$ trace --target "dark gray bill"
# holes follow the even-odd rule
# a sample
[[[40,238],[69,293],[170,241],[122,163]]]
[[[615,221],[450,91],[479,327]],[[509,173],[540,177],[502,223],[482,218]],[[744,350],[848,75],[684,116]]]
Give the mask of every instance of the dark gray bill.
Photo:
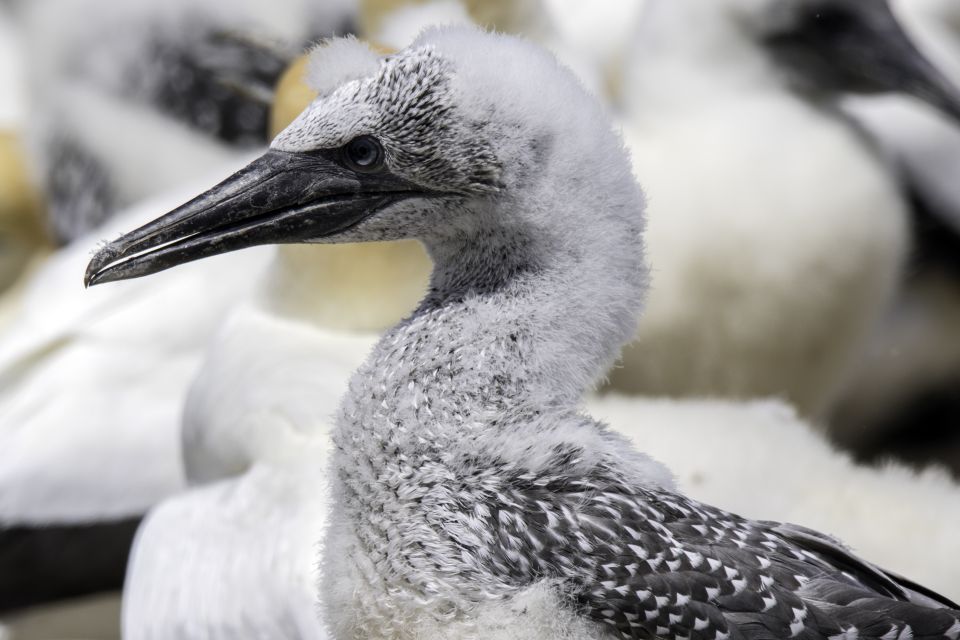
[[[167,214],[109,243],[96,253],[89,263],[84,280],[86,286],[149,275],[183,263],[256,245],[307,242],[314,241],[341,233],[394,202],[413,197],[432,195],[417,185],[384,171],[368,174],[355,172],[338,163],[336,150],[301,153],[270,151],[205,193]]]
[[[906,34],[891,10],[887,0],[798,0],[781,3],[778,7],[781,12],[775,29],[764,39],[777,59],[791,69],[801,82],[812,90],[867,93],[902,92],[923,100],[960,122],[960,91],[927,60]]]

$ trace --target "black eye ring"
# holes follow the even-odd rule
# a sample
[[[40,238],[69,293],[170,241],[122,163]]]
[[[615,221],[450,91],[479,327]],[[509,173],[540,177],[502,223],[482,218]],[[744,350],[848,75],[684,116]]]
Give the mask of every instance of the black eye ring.
[[[354,171],[362,173],[370,173],[378,171],[383,167],[385,159],[384,149],[379,141],[371,135],[362,135],[353,139],[342,147],[342,157],[345,164]]]

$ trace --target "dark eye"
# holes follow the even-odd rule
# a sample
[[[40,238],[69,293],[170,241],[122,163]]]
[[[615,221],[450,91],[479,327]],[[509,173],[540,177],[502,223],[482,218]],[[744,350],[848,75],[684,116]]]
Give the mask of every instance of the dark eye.
[[[807,15],[807,19],[820,33],[841,34],[848,33],[856,27],[857,21],[857,17],[845,7],[829,5],[811,8],[811,14]]]
[[[379,170],[384,164],[384,149],[377,139],[371,136],[365,135],[353,139],[343,147],[343,158],[348,167],[357,172],[373,172]]]

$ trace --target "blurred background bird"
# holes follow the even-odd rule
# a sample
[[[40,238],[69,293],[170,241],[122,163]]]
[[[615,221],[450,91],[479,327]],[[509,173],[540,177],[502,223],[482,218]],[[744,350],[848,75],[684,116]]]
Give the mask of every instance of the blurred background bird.
[[[866,461],[895,456],[922,467],[932,459],[944,463],[960,477],[960,181],[960,123],[922,102],[902,95],[853,100],[846,107],[862,124],[894,167],[911,209],[911,249],[901,286],[893,303],[874,332],[831,421],[834,440]],[[898,1],[893,7],[918,45],[955,85],[960,85],[960,4],[947,0]]]
[[[824,423],[875,323],[886,309],[898,284],[908,245],[908,207],[891,168],[837,106],[845,93],[913,93],[960,121],[960,95],[910,42],[885,2],[721,0],[717,2],[648,0],[636,35],[627,91],[626,132],[638,175],[643,176],[652,211],[647,236],[653,268],[653,287],[635,344],[626,349],[621,366],[610,374],[612,387],[625,391],[676,396],[783,397],[814,422]]]
[[[636,342],[589,408],[671,467],[690,494],[741,513],[798,522],[840,535],[865,554],[957,598],[957,573],[946,562],[960,528],[957,485],[938,467],[945,440],[928,437],[929,413],[912,411],[914,397],[949,398],[958,360],[951,281],[916,274],[943,274],[955,233],[942,193],[956,187],[947,160],[958,148],[939,133],[921,136],[908,119],[849,108],[859,125],[838,110],[842,92],[808,67],[772,55],[764,38],[793,24],[774,5],[818,13],[838,6],[862,18],[862,4],[835,0],[695,0],[483,2],[375,0],[181,3],[33,0],[7,3],[9,86],[22,86],[29,109],[14,107],[0,196],[0,226],[12,211],[9,287],[0,307],[0,423],[0,561],[19,570],[0,572],[0,604],[15,637],[115,637],[119,626],[118,596],[13,613],[23,605],[120,587],[133,535],[139,526],[123,598],[123,626],[128,637],[315,637],[319,627],[310,610],[316,568],[310,559],[324,504],[313,487],[322,482],[326,421],[348,376],[379,331],[407,313],[423,290],[428,264],[420,246],[292,247],[236,254],[174,270],[145,283],[80,290],[82,267],[96,244],[174,207],[242,164],[312,98],[299,52],[326,35],[357,31],[384,51],[406,45],[427,24],[471,22],[526,36],[549,48],[620,115],[650,207],[654,293]],[[951,0],[902,1],[895,10],[921,49],[947,77],[958,62]],[[952,132],[952,119],[909,99],[908,107]],[[928,541],[923,549],[898,545],[921,521]],[[823,441],[823,431],[849,451],[880,466],[858,465]],[[956,437],[960,424],[942,409],[936,432]],[[887,513],[885,532],[865,528],[862,513]],[[907,458],[922,474],[884,461]],[[315,73],[337,78],[333,61]],[[923,299],[923,315],[903,313]],[[254,605],[247,595],[260,586],[263,597]]]
[[[103,296],[84,296],[74,276],[111,225],[148,219],[193,192],[188,182],[229,173],[266,142],[273,87],[293,55],[311,39],[351,28],[353,4],[289,2],[268,7],[260,3],[151,3],[51,2],[15,3],[6,25],[20,35],[27,105],[19,132],[32,154],[17,165],[25,175],[27,164],[42,197],[26,198],[44,213],[36,219],[63,246],[4,295],[9,323],[0,344],[0,610],[121,586],[130,542],[141,515],[158,500],[182,488],[184,479],[179,453],[179,423],[185,388],[200,362],[200,355],[228,306],[249,289],[266,255],[253,255],[158,284],[143,296],[118,290]]]

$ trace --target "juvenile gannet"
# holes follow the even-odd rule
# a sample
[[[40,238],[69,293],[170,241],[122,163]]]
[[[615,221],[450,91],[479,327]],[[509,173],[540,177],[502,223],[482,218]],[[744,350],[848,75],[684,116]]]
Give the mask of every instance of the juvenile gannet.
[[[429,293],[413,315],[386,333],[350,383],[334,432],[332,521],[324,549],[324,610],[333,635],[342,638],[727,638],[731,637],[950,638],[960,637],[960,614],[946,599],[862,561],[835,539],[797,526],[744,519],[677,494],[667,470],[576,409],[582,395],[633,334],[647,279],[641,240],[643,200],[622,144],[599,105],[552,57],[520,40],[462,29],[428,31],[412,46],[318,100],[274,141],[269,152],[205,194],[100,249],[87,267],[87,285],[140,277],[200,258],[265,243],[308,242],[330,243],[415,238],[425,243],[435,264]]]
[[[653,211],[647,240],[654,269],[650,299],[636,338],[611,376],[614,389],[680,396],[784,397],[808,417],[820,418],[833,401],[867,335],[895,291],[907,246],[907,211],[892,174],[876,150],[832,103],[838,92],[906,91],[958,115],[960,98],[904,36],[885,1],[833,0],[648,0],[641,19],[626,92],[629,106],[626,133],[638,175],[643,175]]]

